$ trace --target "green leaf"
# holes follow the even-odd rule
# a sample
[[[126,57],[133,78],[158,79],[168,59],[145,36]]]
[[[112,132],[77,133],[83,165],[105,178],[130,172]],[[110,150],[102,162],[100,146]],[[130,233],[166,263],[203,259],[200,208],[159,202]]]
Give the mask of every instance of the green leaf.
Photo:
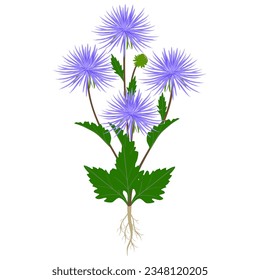
[[[122,149],[118,156],[116,160],[116,168],[111,170],[110,174],[111,174],[115,183],[119,188],[125,190],[129,196],[133,189],[136,185],[137,183],[138,177],[140,174],[139,169],[140,171],[140,167],[135,165],[137,164],[136,163],[138,158],[138,153],[135,148],[135,144],[134,141],[129,141],[129,138],[125,135],[121,134],[120,136],[121,131],[118,135],[122,145]]]
[[[77,122],[75,124],[79,125],[88,129],[95,133],[108,145],[110,145],[111,141],[111,135],[109,131],[105,129],[102,125],[98,125],[94,123],[84,122],[85,123]]]
[[[139,54],[141,55],[136,55],[134,59],[134,63],[136,67],[141,67],[141,68],[145,67],[148,62],[148,59],[146,55],[144,54]]]
[[[123,189],[119,186],[114,184],[112,176],[105,170],[104,170],[100,168],[92,168],[85,166],[84,165],[85,168],[88,172],[88,176],[92,184],[96,189],[94,192],[98,194],[96,197],[97,199],[101,199],[105,198],[105,202],[112,202],[119,198],[120,198],[127,203],[126,199],[123,194]]]
[[[125,134],[123,130],[119,128],[115,128],[117,127],[111,123],[110,124],[110,125],[116,134],[122,145],[124,145],[122,144],[126,142],[123,142],[128,140],[126,139],[130,139],[129,138],[127,134]]]
[[[154,144],[157,139],[163,131],[173,123],[179,119],[177,117],[177,119],[162,121],[158,126],[154,126],[151,131],[147,134],[147,142],[149,146],[150,149]]]
[[[139,177],[138,184],[138,185],[135,189],[136,193],[133,199],[132,203],[134,203],[137,199],[141,199],[142,200],[146,203],[153,203],[156,198],[156,200],[160,200],[164,199],[160,196],[165,192],[161,189],[164,189],[167,185],[168,184],[171,177],[171,174],[174,169],[174,167],[173,167],[169,169],[159,169],[150,173],[148,171],[143,174],[143,175]]]
[[[158,101],[158,112],[160,113],[161,117],[161,118],[163,121],[166,114],[167,109],[165,97],[164,98],[163,92]]]
[[[115,168],[110,171],[109,173],[103,169],[91,168],[85,166],[85,168],[88,172],[88,174],[90,181],[96,189],[95,192],[99,194],[96,198],[105,198],[105,202],[112,202],[118,198],[120,198],[127,203],[127,201],[123,193],[124,190],[129,197],[132,190],[136,187],[138,183],[138,178],[144,173],[140,171],[140,167],[136,165],[138,154],[135,147],[135,143],[129,140],[128,136],[123,133],[121,130],[117,135],[122,145],[122,148],[116,160]]]
[[[128,93],[133,94],[136,92],[137,85],[136,84],[136,77],[135,77],[132,79],[131,80],[127,89]]]
[[[117,59],[117,58],[112,55],[111,56],[111,61],[112,67],[116,74],[121,77],[122,80],[124,80],[124,71],[121,64],[120,63]]]

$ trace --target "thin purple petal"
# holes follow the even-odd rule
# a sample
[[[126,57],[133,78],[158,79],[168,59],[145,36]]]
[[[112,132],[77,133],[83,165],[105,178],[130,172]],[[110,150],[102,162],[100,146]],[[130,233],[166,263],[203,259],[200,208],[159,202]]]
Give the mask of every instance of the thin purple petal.
[[[138,128],[143,134],[147,134],[152,128],[160,122],[158,111],[152,100],[148,96],[142,99],[140,91],[133,95],[128,93],[124,97],[121,93],[111,101],[109,101],[109,110],[105,111],[103,116],[107,119],[109,124],[113,124],[117,128],[125,131],[128,127],[127,135],[132,135],[133,131],[133,127]]]
[[[94,45],[93,51],[88,45],[86,47],[84,46],[77,48],[76,47],[74,51],[70,51],[66,58],[64,56],[64,65],[60,66],[57,72],[62,76],[59,79],[66,85],[63,87],[71,87],[73,91],[77,87],[82,86],[82,90],[87,94],[89,86],[92,85],[96,86],[100,90],[104,90],[105,87],[111,86],[111,83],[115,78],[112,71],[109,58],[104,52],[98,53],[97,49]]]
[[[106,14],[105,17],[101,18],[102,22],[101,26],[97,27],[95,33],[101,37],[97,40],[102,44],[104,48],[108,48],[112,49],[119,46],[121,52],[125,52],[128,45],[132,45],[135,50],[140,51],[144,48],[149,47],[149,43],[154,40],[154,37],[148,34],[153,30],[153,28],[148,21],[147,17],[144,16],[143,10],[138,14],[136,14],[133,5],[130,10],[127,6],[121,7],[120,5],[117,9],[113,8],[111,12]]]
[[[196,91],[196,87],[200,82],[196,80],[202,76],[201,71],[195,68],[195,61],[189,56],[191,55],[186,55],[184,51],[170,49],[167,54],[165,48],[162,53],[162,57],[158,57],[155,53],[153,58],[144,70],[147,74],[148,78],[143,79],[144,83],[148,85],[148,89],[157,93],[162,93],[165,89],[170,88],[173,95],[177,95],[177,89],[183,90],[187,95],[189,91]]]

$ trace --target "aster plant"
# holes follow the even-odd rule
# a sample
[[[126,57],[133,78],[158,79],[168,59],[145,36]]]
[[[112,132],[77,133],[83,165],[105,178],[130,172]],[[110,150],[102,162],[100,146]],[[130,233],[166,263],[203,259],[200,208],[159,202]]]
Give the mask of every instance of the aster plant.
[[[163,131],[179,119],[168,119],[170,107],[174,96],[176,96],[178,91],[182,91],[187,94],[191,91],[195,91],[198,84],[198,79],[201,75],[200,71],[195,67],[195,61],[183,51],[177,49],[163,50],[161,58],[156,53],[150,61],[144,53],[137,53],[132,60],[132,70],[129,81],[127,81],[126,56],[128,48],[132,48],[139,52],[148,47],[155,37],[151,35],[152,28],[144,11],[137,13],[133,7],[119,6],[118,8],[114,8],[101,19],[102,23],[95,31],[101,48],[86,46],[77,47],[64,58],[64,62],[57,70],[60,75],[60,79],[64,86],[74,90],[80,86],[88,97],[95,122],[77,122],[76,124],[91,131],[101,138],[111,150],[116,159],[115,166],[108,171],[101,168],[85,166],[89,180],[95,189],[96,197],[110,203],[120,199],[126,204],[127,209],[126,214],[120,224],[120,231],[127,243],[127,254],[130,248],[135,248],[134,240],[141,236],[136,227],[136,222],[132,214],[132,206],[139,199],[146,203],[152,203],[156,200],[162,200],[165,188],[170,180],[174,167],[159,169],[149,172],[142,169],[143,164],[156,141]],[[111,95],[107,108],[97,115],[91,97],[92,91],[105,91]],[[139,132],[146,137],[148,147],[142,158],[138,158],[139,153],[137,152],[134,134]],[[138,90],[139,81],[136,76],[137,68],[144,71],[146,75],[142,82],[148,87],[146,92]],[[110,89],[112,83],[117,77],[121,81],[122,85],[121,89],[113,90],[113,96]],[[110,52],[119,46],[122,56],[120,60]],[[112,145],[117,138],[120,143],[120,151],[116,152]],[[168,105],[165,96],[165,92],[169,92]],[[153,94],[152,92],[161,94],[158,98]],[[155,96],[158,100],[156,107]],[[100,116],[103,121],[99,121]]]

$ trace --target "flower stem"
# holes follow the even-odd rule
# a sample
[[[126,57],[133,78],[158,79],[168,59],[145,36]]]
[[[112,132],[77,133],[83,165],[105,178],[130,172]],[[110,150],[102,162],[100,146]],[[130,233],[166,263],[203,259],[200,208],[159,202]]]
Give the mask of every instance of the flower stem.
[[[131,77],[131,81],[134,77],[134,75],[137,67],[135,66],[133,70],[132,76]]]
[[[124,77],[123,82],[124,92],[124,96],[126,99],[126,56],[124,52],[123,59],[123,71]],[[127,123],[126,128],[127,134],[129,130],[129,125]],[[131,137],[128,133],[129,138]]]
[[[93,104],[90,92],[90,87],[88,87],[88,94],[90,103],[92,110],[93,113],[95,118],[98,125],[100,125],[100,123],[96,114]]]
[[[129,132],[130,136],[130,140],[133,141],[134,127],[135,129],[134,122],[132,125],[132,130],[133,131]]]
[[[124,85],[124,96],[126,96],[126,57],[127,56],[123,55],[123,71],[124,77],[123,81]]]
[[[173,87],[172,90],[170,92],[170,96],[168,104],[166,113],[164,117],[163,121],[165,121],[168,115],[172,101],[173,97]]]
[[[117,155],[111,144],[109,144],[109,146],[115,157],[117,158]]]
[[[142,160],[139,166],[141,168],[145,160],[151,149],[151,146],[147,151]]]
[[[88,94],[90,103],[92,110],[92,111],[96,120],[97,124],[100,125],[100,123],[96,114],[93,104],[90,92],[90,87],[88,87]],[[117,158],[117,155],[115,151],[111,145],[112,144],[108,144],[108,145],[116,158]]]

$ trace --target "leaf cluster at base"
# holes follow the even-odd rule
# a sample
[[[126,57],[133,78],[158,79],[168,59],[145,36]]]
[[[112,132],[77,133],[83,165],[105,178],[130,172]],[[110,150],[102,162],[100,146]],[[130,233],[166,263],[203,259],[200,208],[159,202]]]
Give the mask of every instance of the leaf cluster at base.
[[[147,171],[145,172],[140,170],[140,167],[136,164],[138,157],[138,153],[136,150],[134,141],[130,141],[127,135],[125,135],[120,131],[117,135],[122,145],[122,148],[116,160],[115,168],[114,168],[109,172],[100,168],[92,168],[85,166],[91,183],[96,188],[95,193],[97,193],[96,199],[105,199],[106,202],[112,202],[119,198],[123,200],[126,204],[131,205],[137,200],[140,199],[147,203],[151,203],[155,200],[162,200],[161,195],[165,192],[162,190],[169,182],[174,167],[167,169],[159,169],[150,173]],[[135,196],[131,198],[133,190],[135,191]],[[124,196],[124,191],[128,195]]]

